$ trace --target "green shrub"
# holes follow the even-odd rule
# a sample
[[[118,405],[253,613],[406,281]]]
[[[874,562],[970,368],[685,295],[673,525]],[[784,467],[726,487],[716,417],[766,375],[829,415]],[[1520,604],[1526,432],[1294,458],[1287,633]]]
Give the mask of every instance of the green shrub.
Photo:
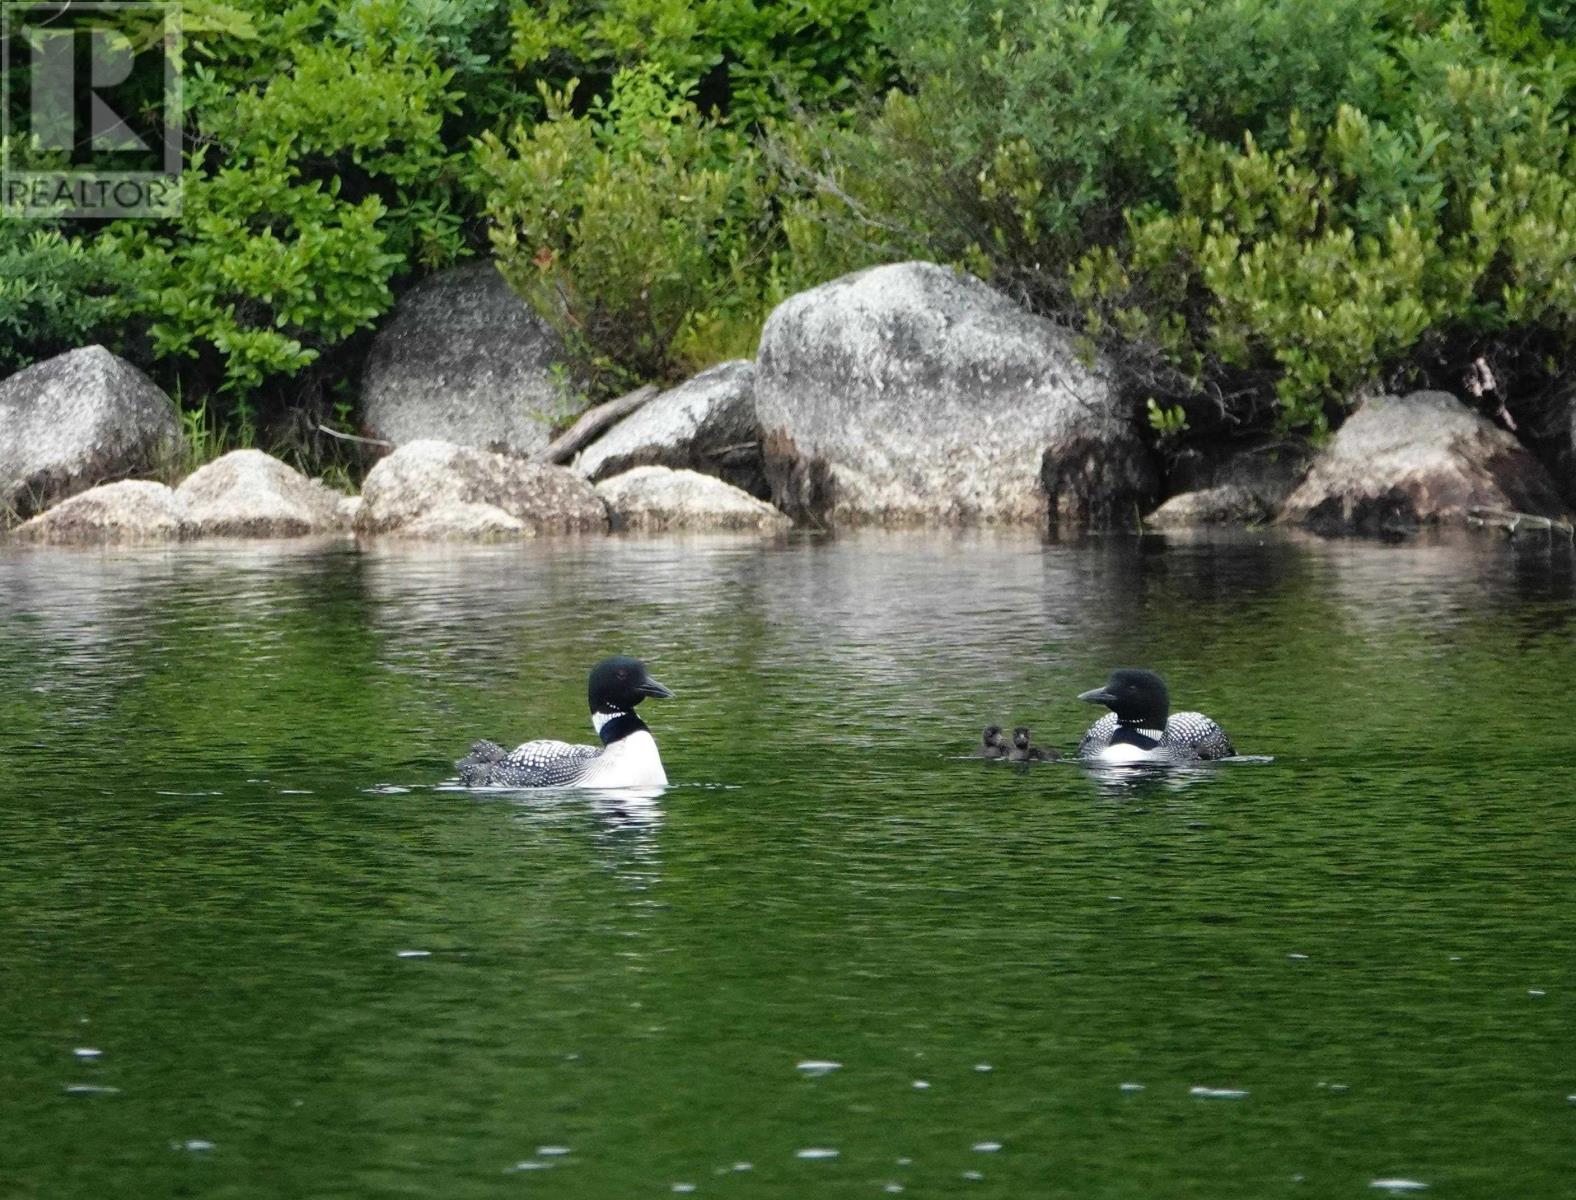
[[[507,138],[489,134],[478,145],[478,161],[491,182],[492,239],[502,273],[579,351],[594,395],[604,394],[638,380],[670,378],[679,370],[685,339],[717,340],[714,325],[732,320],[758,324],[773,225],[759,154],[749,140],[698,114],[692,100],[663,73],[649,66],[619,73],[609,96],[578,117],[572,110],[573,89],[544,93],[547,116],[539,125],[517,125]]]
[[[962,263],[1048,312],[1069,310],[1068,271],[1083,253],[1123,238],[1127,211],[1152,204],[1168,211],[1177,204],[1177,148],[1200,138],[1239,141],[1247,133],[1268,149],[1285,144],[1294,108],[1323,123],[1344,103],[1366,103],[1383,95],[1388,0],[1086,0],[1052,3],[1029,0],[915,0],[892,9],[891,50],[909,85],[888,94],[865,122],[836,124],[809,141],[797,130],[782,149],[805,193],[790,210],[801,227],[820,226],[820,234],[795,239],[818,254],[850,262],[917,254]],[[1429,1],[1420,0],[1409,7],[1417,20]]]
[[[135,282],[125,260],[111,244],[72,238],[44,222],[0,219],[0,372],[12,372],[38,359],[98,341],[118,346],[116,335]]]
[[[890,64],[879,37],[881,6],[862,0],[614,0],[519,0],[510,7],[511,61],[518,70],[534,72],[554,90],[562,90],[571,78],[579,80],[582,103],[607,95],[618,72],[646,67],[694,87],[702,111],[725,118],[736,128],[749,128],[787,114],[794,107],[818,110],[856,103],[890,78]]]
[[[456,5],[429,3],[403,9],[389,0],[344,7],[337,19],[315,4],[271,10],[260,4],[222,36],[196,42],[208,59],[188,69],[187,91],[201,142],[187,164],[181,217],[169,223],[123,222],[108,235],[136,265],[155,355],[218,361],[218,379],[196,378],[193,391],[219,390],[247,396],[270,381],[295,374],[359,329],[369,327],[392,303],[391,279],[415,261],[439,266],[462,251],[453,194],[463,159],[443,144],[443,122],[455,109],[454,66],[441,61],[442,41],[420,42],[410,31],[421,12],[438,27]]]
[[[1426,361],[1456,374],[1475,356],[1541,335],[1567,345],[1576,330],[1576,181],[1570,131],[1549,102],[1509,68],[1486,55],[1466,26],[1405,47],[1407,117],[1391,125],[1342,105],[1329,129],[1317,136],[1294,122],[1286,147],[1268,152],[1247,138],[1241,149],[1195,143],[1179,158],[1177,210],[1135,212],[1125,247],[1087,254],[1074,274],[1075,292],[1090,304],[1092,332],[1150,349],[1177,373],[1170,390],[1245,397],[1233,416],[1252,419],[1258,380],[1272,381],[1283,425],[1322,432],[1359,390]]]
[[[820,242],[818,254],[854,265],[881,257],[922,256],[961,262],[1004,286],[1041,299],[1057,291],[1071,252],[1120,229],[1122,207],[1134,197],[1147,198],[1159,188],[1180,126],[1173,84],[1152,71],[1135,43],[1135,29],[1104,0],[1086,4],[951,5],[922,0],[894,17],[893,42],[912,87],[890,91],[866,122],[829,124],[817,140],[796,132],[780,142],[805,196],[793,209],[800,247]],[[823,229],[817,238],[805,236],[811,224]]]

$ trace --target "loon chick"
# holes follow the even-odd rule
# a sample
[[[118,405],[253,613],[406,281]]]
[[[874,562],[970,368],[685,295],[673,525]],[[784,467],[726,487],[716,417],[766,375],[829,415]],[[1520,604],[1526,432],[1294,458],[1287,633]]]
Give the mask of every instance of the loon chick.
[[[1052,761],[1058,757],[1056,750],[1047,750],[1031,744],[1030,731],[1027,726],[1019,726],[1015,728],[1012,740],[1012,749],[1007,756],[1011,762],[1031,762]]]
[[[620,788],[661,786],[668,783],[657,748],[647,725],[635,713],[635,707],[646,697],[673,697],[673,691],[650,677],[643,663],[633,658],[617,656],[606,659],[594,666],[588,678],[588,702],[592,723],[601,740],[602,746],[571,744],[554,740],[529,741],[510,751],[490,741],[477,741],[468,756],[456,764],[462,782],[471,786]]]
[[[1008,757],[1009,749],[1003,742],[1003,731],[1001,726],[992,724],[983,730],[980,746],[976,747],[970,756],[987,759],[998,759]]]
[[[1225,758],[1234,755],[1234,749],[1224,730],[1213,720],[1195,711],[1170,714],[1168,689],[1160,676],[1147,670],[1121,669],[1113,671],[1105,685],[1078,695],[1081,701],[1106,705],[1113,711],[1100,719],[1085,734],[1077,750],[1079,758],[1106,763],[1178,763]]]

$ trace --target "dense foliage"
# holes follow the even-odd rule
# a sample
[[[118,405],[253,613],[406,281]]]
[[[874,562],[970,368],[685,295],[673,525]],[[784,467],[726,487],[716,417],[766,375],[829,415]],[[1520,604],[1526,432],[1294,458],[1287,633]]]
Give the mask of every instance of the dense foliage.
[[[1576,330],[1576,150],[1559,110],[1562,99],[1492,53],[1469,24],[1456,19],[1433,35],[1400,39],[1369,104],[1339,103],[1331,120],[1304,124],[1295,113],[1285,137],[1266,147],[1247,132],[1239,145],[1193,141],[1179,150],[1175,204],[1132,211],[1123,241],[1088,253],[1074,273],[1077,294],[1095,304],[1091,323],[1127,347],[1151,347],[1180,371],[1183,396],[1234,378],[1242,391],[1231,415],[1252,416],[1266,395],[1258,380],[1273,379],[1281,423],[1322,432],[1356,392],[1397,375],[1459,388],[1473,362],[1491,361],[1493,376],[1524,388],[1558,378],[1545,357],[1570,345]]]
[[[0,370],[95,339],[149,366],[213,445],[262,437],[315,460],[327,447],[309,432],[328,417],[355,423],[354,387],[367,335],[407,284],[470,254],[493,252],[510,283],[566,334],[593,395],[749,351],[766,311],[787,292],[873,262],[916,256],[963,264],[1105,347],[1166,438],[1227,426],[1323,431],[1364,388],[1416,379],[1454,386],[1481,359],[1522,416],[1557,387],[1576,327],[1576,174],[1569,122],[1576,71],[1576,15],[1552,0],[801,0],[191,0],[185,5],[187,165],[183,211],[174,220],[0,223]]]
[[[1567,116],[1575,63],[1565,7],[1496,0],[1475,6],[1390,0],[1107,0],[1045,5],[1026,0],[983,0],[965,7],[958,34],[956,2],[906,4],[894,45],[909,88],[889,94],[864,124],[834,131],[819,148],[836,181],[804,202],[850,261],[912,253],[961,261],[1042,310],[1082,324],[1115,356],[1129,385],[1148,395],[1158,432],[1225,423],[1322,431],[1364,387],[1428,378],[1458,390],[1464,370],[1481,357],[1530,404],[1555,383],[1576,315],[1570,218],[1576,189]]]
[[[604,390],[664,376],[675,358],[707,358],[706,351],[748,350],[758,316],[772,227],[760,155],[749,138],[700,113],[660,70],[647,66],[620,71],[607,97],[596,99],[583,117],[572,112],[573,87],[547,96],[545,120],[516,126],[506,139],[488,134],[479,147],[480,163],[490,178],[489,207],[497,256],[506,278],[561,330],[592,371],[593,387]],[[741,314],[745,328],[743,346],[714,335]],[[702,353],[685,356],[682,349],[699,345]]]

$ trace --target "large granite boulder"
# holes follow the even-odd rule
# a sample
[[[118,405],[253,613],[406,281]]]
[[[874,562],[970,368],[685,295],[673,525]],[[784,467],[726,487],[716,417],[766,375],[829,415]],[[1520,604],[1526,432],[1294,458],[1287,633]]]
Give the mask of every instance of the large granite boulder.
[[[912,262],[864,270],[787,299],[771,314],[762,333],[754,390],[773,500],[798,521],[835,524],[960,524],[1009,523],[1102,526],[1128,522],[1152,499],[1157,479],[1131,406],[1117,397],[1102,374],[1081,364],[1068,335],[973,277],[930,263]]]
[[[761,432],[754,399],[754,363],[742,359],[717,365],[655,398],[612,427],[582,453],[573,465],[590,479],[602,480],[639,466],[655,465],[690,469],[719,478],[758,497],[769,493],[761,461]]]
[[[454,530],[456,536],[475,536],[477,518],[485,516],[493,523],[486,533],[517,532],[526,535],[607,531],[609,521],[605,504],[585,478],[568,469],[434,440],[422,440],[405,445],[376,464],[363,483],[362,504],[355,516],[355,530],[363,534],[407,533],[411,536],[446,536],[444,530]],[[497,516],[455,506],[485,505],[520,523],[519,531],[500,528]]]
[[[1402,397],[1384,396],[1368,399],[1344,423],[1285,504],[1280,519],[1330,533],[1388,533],[1409,531],[1423,524],[1467,524],[1471,509],[1505,510],[1547,517],[1566,517],[1567,510],[1546,470],[1510,433],[1485,419],[1445,392],[1418,392]]]
[[[374,436],[399,444],[435,437],[466,446],[528,454],[547,446],[553,428],[567,412],[560,337],[513,292],[489,260],[440,272],[408,291],[374,340],[364,373],[362,396],[365,425]]]
[[[145,481],[121,481],[95,487],[68,498],[16,528],[11,536],[21,541],[62,544],[93,544],[176,540],[185,535],[184,511],[173,490],[161,483]]]
[[[685,469],[675,470],[661,466],[645,466],[632,469],[597,484],[597,491],[607,503],[613,530],[667,531],[682,530],[781,532],[792,526],[789,517],[770,505],[716,478]]]
[[[145,374],[101,346],[93,345],[38,362],[0,383],[0,523],[9,515],[26,517],[95,484],[154,469],[174,451],[180,439],[179,421],[173,403]]]
[[[189,536],[260,537],[283,537],[333,532],[348,527],[340,494],[259,450],[248,449],[229,453],[194,472],[176,488],[176,500],[183,506]]]

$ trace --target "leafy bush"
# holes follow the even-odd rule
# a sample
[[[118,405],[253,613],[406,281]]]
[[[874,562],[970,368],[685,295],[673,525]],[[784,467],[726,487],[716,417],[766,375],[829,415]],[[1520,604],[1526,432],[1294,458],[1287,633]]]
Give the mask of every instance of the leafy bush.
[[[1068,4],[945,4],[922,0],[893,18],[894,46],[912,87],[890,92],[864,123],[829,123],[816,138],[793,130],[778,143],[804,193],[792,214],[801,227],[794,244],[820,241],[819,255],[855,264],[884,257],[921,256],[956,261],[1040,302],[1060,291],[1066,263],[1074,251],[1119,231],[1123,204],[1159,194],[1180,124],[1173,84],[1153,71],[1138,46],[1138,31],[1105,0]],[[822,228],[818,239],[804,236],[813,224]]]
[[[1045,310],[1068,310],[1067,271],[1088,249],[1121,240],[1127,210],[1146,205],[1176,205],[1176,148],[1198,138],[1239,140],[1248,132],[1270,149],[1285,144],[1294,108],[1315,122],[1329,119],[1341,103],[1365,103],[1383,91],[1385,0],[1334,0],[1313,6],[1298,0],[1090,0],[1047,4],[1031,0],[916,0],[895,9],[890,23],[893,55],[911,86],[889,94],[867,122],[831,129],[808,148],[798,133],[784,148],[809,196],[794,207],[795,218],[824,227],[824,245],[842,248],[848,261],[915,254],[961,262]]]
[[[1437,36],[1404,46],[1406,116],[1387,124],[1345,105],[1322,136],[1293,123],[1286,147],[1267,152],[1248,137],[1240,149],[1194,143],[1181,155],[1177,211],[1146,210],[1133,214],[1127,246],[1089,253],[1075,274],[1075,292],[1091,303],[1093,332],[1151,348],[1180,373],[1170,388],[1185,391],[1236,378],[1248,403],[1231,415],[1252,418],[1257,379],[1273,380],[1282,424],[1322,432],[1357,391],[1408,365],[1431,363],[1452,383],[1474,358],[1525,341],[1533,330],[1566,343],[1576,330],[1576,183],[1570,131],[1549,101],[1485,52],[1468,28],[1458,23]]]
[[[216,390],[231,398],[208,415],[229,428],[248,429],[259,406],[276,419],[300,396],[281,385],[375,322],[393,303],[393,281],[412,270],[446,266],[476,242],[479,203],[467,139],[517,102],[516,90],[498,85],[510,72],[495,65],[508,40],[499,20],[503,0],[362,0],[336,4],[193,0],[184,6],[186,108],[193,144],[183,176],[183,211],[168,221],[129,220],[67,227],[51,252],[64,264],[52,272],[65,281],[94,265],[115,292],[80,284],[82,319],[60,315],[46,342],[68,344],[81,338],[86,317],[104,310],[127,320],[131,345],[161,361],[154,373],[198,407]],[[46,294],[45,260],[35,253],[36,272],[24,263],[34,294]]]
[[[0,371],[11,372],[38,359],[94,342],[111,341],[134,283],[125,260],[109,244],[74,239],[41,222],[0,219]]]
[[[791,105],[818,110],[855,103],[890,79],[890,64],[878,35],[880,7],[863,0],[669,0],[519,0],[510,11],[511,60],[517,69],[536,72],[553,89],[562,91],[571,77],[580,81],[583,104],[607,95],[618,72],[647,67],[692,88],[701,111],[727,119],[736,128],[749,128],[788,114]]]
[[[755,331],[773,226],[758,152],[747,139],[697,112],[693,101],[661,71],[649,67],[620,72],[609,96],[578,117],[572,110],[573,89],[544,93],[547,117],[536,126],[517,125],[507,138],[489,134],[479,143],[478,158],[492,185],[489,201],[493,243],[503,274],[581,353],[594,393],[605,393],[635,381],[672,377],[684,344],[706,325],[736,317]]]
[[[144,278],[145,311],[155,355],[218,360],[218,389],[246,396],[270,381],[297,373],[358,329],[369,327],[392,303],[391,279],[415,260],[439,266],[462,251],[452,185],[463,160],[443,142],[443,122],[456,109],[452,65],[441,61],[443,41],[416,38],[418,15],[440,29],[455,4],[395,5],[389,0],[368,0],[332,16],[313,4],[270,10],[261,4],[223,37],[197,42],[209,60],[189,69],[187,86],[201,141],[185,173],[183,212],[170,223],[124,222],[110,235]]]

